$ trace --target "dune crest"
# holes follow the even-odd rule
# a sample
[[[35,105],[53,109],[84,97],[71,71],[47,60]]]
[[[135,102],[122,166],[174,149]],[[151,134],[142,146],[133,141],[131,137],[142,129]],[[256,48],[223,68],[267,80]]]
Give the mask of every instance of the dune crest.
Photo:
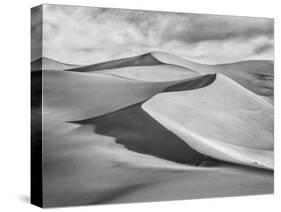
[[[259,95],[269,97],[273,100],[273,90],[274,85],[273,81],[274,75],[274,68],[273,61],[264,60],[248,61],[244,61],[226,64],[210,65],[196,63],[167,53],[159,52],[151,52],[152,56],[163,63],[175,65],[185,67],[192,70],[196,71],[202,74],[210,74],[219,73],[224,75],[230,78],[249,90]]]

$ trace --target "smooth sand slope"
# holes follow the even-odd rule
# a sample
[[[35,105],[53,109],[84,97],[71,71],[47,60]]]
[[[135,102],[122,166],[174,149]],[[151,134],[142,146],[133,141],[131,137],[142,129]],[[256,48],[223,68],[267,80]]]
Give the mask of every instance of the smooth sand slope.
[[[242,87],[227,77],[218,74],[215,81],[210,85],[200,89],[176,92],[170,92],[158,94],[153,97],[149,100],[142,104],[142,108],[169,130],[173,132],[181,138],[193,148],[203,154],[225,161],[271,169],[273,169],[273,106],[260,97]]]
[[[164,89],[180,81],[160,82],[148,82],[140,81],[104,74],[55,71],[45,70],[43,73],[43,81],[44,91],[43,100],[45,108],[43,113],[52,113],[52,110],[60,110],[59,114],[54,114],[57,118],[62,117],[62,120],[70,121],[89,118],[111,112],[147,99],[160,92]]]
[[[193,77],[199,75],[199,73],[195,71],[186,68],[173,65],[154,65],[152,66],[141,66],[127,67],[105,70],[97,71],[94,73],[100,73],[119,76],[131,79],[150,82],[159,82],[170,81],[181,80]]]
[[[272,172],[255,169],[234,166],[230,164],[226,165],[219,163],[212,167],[193,167],[186,165],[182,165],[150,156],[146,154],[141,154],[131,151],[116,143],[114,138],[93,133],[93,126],[68,124],[61,123],[58,127],[44,132],[44,161],[43,165],[44,181],[43,179],[44,192],[43,196],[46,207],[71,205],[112,203],[133,201],[134,202],[160,200],[227,196],[272,193],[273,189],[273,177]]]

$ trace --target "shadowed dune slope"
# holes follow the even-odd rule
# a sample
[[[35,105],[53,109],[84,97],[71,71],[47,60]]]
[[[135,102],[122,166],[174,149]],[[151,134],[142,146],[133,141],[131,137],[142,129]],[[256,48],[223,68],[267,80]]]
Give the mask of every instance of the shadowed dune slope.
[[[84,125],[93,125],[94,132],[100,134],[116,138],[116,142],[123,145],[130,150],[141,153],[151,155],[175,162],[196,165],[208,160],[208,157],[197,152],[190,147],[173,133],[165,129],[164,127],[142,110],[141,106],[142,102],[137,104],[130,106],[109,114],[96,118],[86,120],[71,122]]]
[[[193,164],[194,165],[204,162],[211,161],[208,157],[199,153],[190,147],[173,133],[170,132],[145,112],[141,107],[142,102],[102,116],[84,120],[69,122],[84,125],[93,125],[93,129],[96,133],[116,138],[116,142],[121,144],[129,149],[137,152],[151,155],[176,162],[181,163]],[[200,76],[193,80],[187,81],[171,87],[166,90],[178,91],[183,89],[188,90],[198,89],[208,85],[214,81],[216,75],[208,75],[204,76]],[[186,84],[183,88],[182,84]]]
[[[74,124],[61,122],[52,126],[54,123],[47,114],[43,120],[44,132],[43,130],[44,148],[43,155],[44,195],[43,195],[45,206],[76,205],[95,203],[103,203],[109,201],[118,194],[119,197],[128,193],[173,177],[178,174],[183,172],[192,173],[202,172],[206,173],[213,172],[212,167],[195,167],[181,164],[128,150],[121,145],[115,142],[116,139],[108,136],[99,135],[93,132],[92,126],[88,125],[81,126]]]
[[[187,80],[183,82],[181,82],[166,88],[166,89],[163,90],[163,92],[170,92],[185,91],[197,89],[202,88],[208,86],[215,81],[216,77],[216,74],[210,74],[208,75],[201,76],[191,79],[193,80]]]
[[[140,202],[144,200],[162,200],[186,198],[212,197],[272,193],[273,189],[273,172],[258,169],[254,169],[217,162],[211,167],[198,167],[190,166],[173,162],[148,155],[138,153],[131,151],[116,143],[114,138],[95,134],[91,125],[85,125],[79,126],[76,124],[64,123],[60,123],[59,127],[44,132],[44,161],[43,165],[44,179],[43,184],[44,188],[44,198],[45,206],[54,206],[109,203],[114,202]],[[44,115],[44,128],[49,120]],[[163,192],[165,195],[158,195]]]
[[[273,106],[262,98],[244,88],[225,76],[217,74],[216,80],[208,86],[199,89],[186,91],[170,92],[157,94],[149,100],[142,104],[142,108],[156,120],[169,130],[173,132],[185,141],[189,145],[200,153],[222,160],[247,165],[273,169]],[[179,88],[184,87],[182,84]]]
[[[75,68],[79,67],[79,65],[75,65],[63,63],[49,58],[43,57],[36,60],[31,63],[31,69],[32,71],[45,70],[63,70],[68,69]]]

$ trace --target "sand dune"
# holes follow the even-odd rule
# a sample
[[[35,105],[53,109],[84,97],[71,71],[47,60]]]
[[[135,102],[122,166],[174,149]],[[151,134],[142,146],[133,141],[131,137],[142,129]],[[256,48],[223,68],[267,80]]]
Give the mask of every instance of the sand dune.
[[[208,86],[195,90],[162,93],[155,96],[143,104],[142,108],[169,130],[173,132],[185,141],[193,148],[203,154],[222,160],[247,165],[273,169],[273,107],[262,98],[247,90],[228,78],[218,74],[215,81]]]
[[[164,89],[174,84],[176,84],[181,81],[159,82],[145,82],[108,75],[107,74],[70,72],[45,70],[43,73],[43,85],[44,87],[43,100],[45,108],[44,113],[54,114],[55,116],[61,117],[62,120],[70,121],[75,120],[84,119],[108,113],[147,99],[160,92]],[[60,110],[59,114],[55,114],[56,110]]]
[[[261,166],[272,168],[272,151],[273,145],[272,124],[272,105],[228,79],[219,75],[219,79],[215,79],[215,75],[194,76],[185,81],[153,82],[125,79],[118,76],[107,75],[112,69],[108,71],[89,73],[50,71],[44,71],[44,85],[44,113],[55,120],[70,122],[78,120],[87,120],[91,123],[95,123],[98,118],[97,133],[106,134],[116,138],[118,142],[137,152],[149,154],[178,162],[188,163],[188,157],[183,157],[185,151],[183,147],[179,148],[175,145],[175,152],[182,150],[182,154],[173,153],[171,144],[167,142],[167,149],[171,149],[171,152],[155,150],[152,140],[162,140],[152,135],[149,139],[141,137],[142,131],[140,126],[154,126],[150,129],[159,129],[154,132],[163,131],[162,127],[146,117],[140,109],[140,102],[153,98],[143,104],[144,109],[154,118],[159,121],[158,113],[155,116],[153,107],[160,107],[158,112],[169,107],[183,115],[180,116],[188,120],[191,112],[194,121],[199,122],[195,124],[191,121],[186,128],[190,131],[188,135],[194,140],[203,140],[207,138],[213,142],[214,152],[206,154],[209,145],[203,142],[201,148],[206,150],[199,150],[188,143],[186,151],[190,151],[192,156],[191,148],[205,155],[232,162]],[[131,138],[126,133],[129,126],[124,125],[124,118],[136,116],[136,126],[138,135],[134,134]],[[137,72],[144,70],[142,66],[114,69],[121,75],[131,71],[135,77]],[[203,136],[197,130],[205,127],[200,125],[200,119],[209,117],[210,123],[204,121],[204,125],[214,125],[204,130]],[[181,69],[177,66],[165,66],[168,75],[168,70],[189,71],[185,68]],[[159,71],[159,65],[146,67],[148,72]],[[169,104],[162,103],[153,102],[163,95]],[[217,117],[206,114],[204,107],[216,112]],[[186,135],[178,135],[182,132],[173,132],[186,142]],[[100,119],[98,117],[115,111],[117,112]],[[248,120],[255,124],[249,129],[247,125]],[[238,111],[237,114],[228,113],[230,109]],[[251,153],[252,158],[244,157],[245,153]],[[172,134],[159,134],[157,136],[167,137]],[[143,144],[138,143],[143,139],[150,142]],[[173,135],[173,139],[181,145],[177,137]],[[222,123],[226,120],[231,120],[229,125]],[[200,157],[194,159],[195,163],[201,161]],[[166,116],[159,115],[166,123]],[[237,151],[241,154],[232,159]],[[255,143],[257,139],[258,136],[262,142]],[[147,107],[152,103],[152,111]],[[214,138],[208,137],[208,133],[212,134]],[[181,103],[173,105],[172,101]],[[245,113],[242,120],[239,116]],[[114,121],[116,116],[117,123],[113,125]],[[192,135],[194,127],[197,131]],[[128,139],[121,138],[123,134]],[[221,148],[219,155],[217,147]],[[236,142],[241,142],[244,149],[240,148],[241,143]],[[220,140],[226,143],[219,144]],[[175,128],[173,123],[171,128]],[[230,148],[233,152],[228,152]],[[169,95],[170,92],[175,92]],[[132,140],[137,142],[130,142]]]
[[[68,71],[82,72],[91,72],[101,70],[112,69],[125,67],[136,66],[145,66],[162,65],[163,63],[159,61],[155,58],[149,53],[143,55],[120,59],[106,62],[90,65],[85,66],[73,69],[69,69]]]
[[[49,58],[43,57],[36,60],[31,63],[31,71],[44,70],[63,70],[67,69],[76,68],[80,66],[78,65],[68,64],[57,61]]]
[[[268,97],[273,100],[273,75],[274,77],[273,68],[273,61],[259,60],[261,61],[244,61],[227,64],[211,65],[201,64],[186,60],[171,54],[160,52],[151,52],[143,55],[127,58],[91,65],[71,69],[68,71],[83,72],[90,72],[106,70],[106,73],[109,73],[119,75],[130,78],[159,81],[163,79],[158,68],[149,68],[155,70],[148,72],[148,68],[142,68],[144,66],[154,67],[153,66],[163,67],[163,64],[173,65],[179,69],[179,67],[183,67],[187,68],[188,72],[192,70],[201,74],[209,74],[220,73],[232,79],[244,87],[259,95]],[[171,73],[170,78],[173,79],[181,79],[182,74],[180,74],[175,78]],[[135,67],[136,71],[127,71],[127,67],[131,67],[131,66]],[[167,80],[168,76],[164,70],[162,70],[165,75],[167,75],[163,80]],[[143,72],[140,71],[143,69]]]
[[[217,73],[220,68],[209,69],[202,65],[183,60],[168,54],[154,52],[145,55],[93,65],[74,68],[51,62],[43,73],[43,156],[44,160],[43,167],[44,180],[43,181],[45,206],[52,206],[144,201],[194,198],[273,193],[273,172],[269,169],[273,169],[273,106],[257,95],[240,86],[231,80]],[[38,87],[41,72],[32,72],[32,84]],[[253,63],[249,68],[252,72],[246,80],[254,79],[257,64]],[[252,84],[250,91],[256,88],[260,89],[270,77],[265,76],[259,86]],[[38,102],[33,102],[32,106],[36,111],[40,106]],[[233,73],[237,64],[232,65],[229,72]],[[39,90],[34,90],[33,95],[37,98]],[[240,64],[240,72],[246,68]],[[245,77],[237,75],[237,81]],[[36,113],[33,117],[36,123]],[[253,168],[248,166],[258,167],[263,169]],[[222,72],[228,68],[221,68]],[[235,165],[235,163],[249,166]],[[35,129],[34,135],[38,136]],[[264,69],[269,68],[265,64]],[[262,67],[259,72],[263,73]]]

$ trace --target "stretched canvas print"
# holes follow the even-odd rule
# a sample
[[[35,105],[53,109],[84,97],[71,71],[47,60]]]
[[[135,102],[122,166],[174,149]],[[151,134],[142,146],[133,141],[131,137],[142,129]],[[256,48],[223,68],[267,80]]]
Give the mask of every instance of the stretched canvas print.
[[[51,207],[97,204],[125,203],[219,197],[246,195],[269,194],[273,193],[274,181],[273,175],[274,165],[274,109],[273,105],[274,77],[273,51],[274,45],[274,19],[149,11],[44,4],[31,9],[31,84],[32,90],[31,193],[31,202],[41,207]]]

